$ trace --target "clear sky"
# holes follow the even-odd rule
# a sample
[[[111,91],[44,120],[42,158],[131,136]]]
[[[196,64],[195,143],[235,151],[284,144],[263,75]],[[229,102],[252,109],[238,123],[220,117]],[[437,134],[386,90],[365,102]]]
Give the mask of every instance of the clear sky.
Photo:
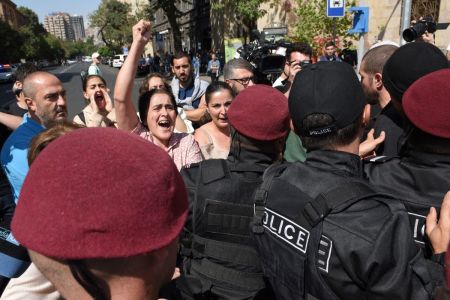
[[[53,12],[66,12],[70,14],[74,14],[81,15],[84,17],[85,26],[88,26],[88,15],[95,11],[98,7],[102,0],[87,0],[89,1],[81,0],[12,0],[18,7],[23,6],[28,8],[34,11],[38,15],[40,23],[43,23],[45,16]]]

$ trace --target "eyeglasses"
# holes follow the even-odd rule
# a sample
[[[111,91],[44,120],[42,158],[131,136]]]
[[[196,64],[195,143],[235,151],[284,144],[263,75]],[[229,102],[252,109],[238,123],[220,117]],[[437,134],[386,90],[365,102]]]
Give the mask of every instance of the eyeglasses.
[[[254,77],[252,75],[251,77],[247,77],[238,79],[231,79],[229,80],[234,80],[238,82],[244,86],[247,86],[250,82],[251,81],[253,82],[254,81]]]

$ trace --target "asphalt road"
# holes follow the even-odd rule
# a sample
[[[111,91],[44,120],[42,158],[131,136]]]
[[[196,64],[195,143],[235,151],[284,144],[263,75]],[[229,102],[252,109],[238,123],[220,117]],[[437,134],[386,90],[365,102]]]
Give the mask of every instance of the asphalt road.
[[[74,116],[78,114],[84,108],[85,104],[82,91],[82,87],[80,73],[83,70],[87,70],[90,64],[88,63],[76,63],[69,66],[60,66],[43,69],[54,74],[62,81],[67,93],[67,100],[69,116],[69,120],[72,120]],[[117,77],[118,69],[104,65],[100,65],[100,68],[110,90],[110,95],[113,99],[113,94],[116,77]],[[14,94],[12,92],[12,83],[0,83],[0,104],[1,106],[15,100]],[[136,77],[133,92],[133,100],[136,106],[138,98],[138,91],[144,77]]]

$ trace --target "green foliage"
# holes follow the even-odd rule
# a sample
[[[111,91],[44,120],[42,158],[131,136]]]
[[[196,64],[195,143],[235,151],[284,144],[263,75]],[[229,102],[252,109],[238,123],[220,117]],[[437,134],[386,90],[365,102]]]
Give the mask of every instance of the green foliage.
[[[267,12],[260,8],[261,4],[268,2],[272,0],[248,0],[244,1],[240,0],[213,0],[211,3],[213,10],[222,10],[226,7],[231,9],[231,10],[236,12],[236,14],[242,17],[247,20],[256,21],[260,17],[264,16]]]
[[[298,7],[295,12],[299,19],[294,29],[293,38],[298,41],[306,42],[313,45],[313,48],[317,51],[328,41],[333,39],[333,34],[335,34],[338,39],[334,42],[339,45],[339,37],[344,37],[348,36],[347,31],[351,28],[352,20],[351,14],[347,12],[344,18],[330,18],[326,16],[326,0],[296,0]],[[346,8],[354,6],[354,1],[346,1]]]
[[[113,51],[120,52],[122,47],[130,44],[132,40],[131,28],[137,22],[136,17],[130,15],[131,8],[129,4],[120,2],[116,0],[102,0],[102,1],[99,7],[90,17],[90,25],[93,26],[98,27],[103,42]]]
[[[0,63],[11,63],[18,62],[22,55],[22,49],[18,46],[22,44],[22,38],[17,31],[10,27],[10,25],[0,20],[0,34],[2,41],[0,44]]]

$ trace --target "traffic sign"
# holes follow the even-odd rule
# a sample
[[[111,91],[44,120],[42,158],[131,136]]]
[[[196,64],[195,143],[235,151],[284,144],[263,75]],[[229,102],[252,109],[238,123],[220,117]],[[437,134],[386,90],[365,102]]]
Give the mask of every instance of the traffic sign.
[[[327,16],[330,17],[344,17],[345,13],[345,0],[326,0],[327,2]]]

